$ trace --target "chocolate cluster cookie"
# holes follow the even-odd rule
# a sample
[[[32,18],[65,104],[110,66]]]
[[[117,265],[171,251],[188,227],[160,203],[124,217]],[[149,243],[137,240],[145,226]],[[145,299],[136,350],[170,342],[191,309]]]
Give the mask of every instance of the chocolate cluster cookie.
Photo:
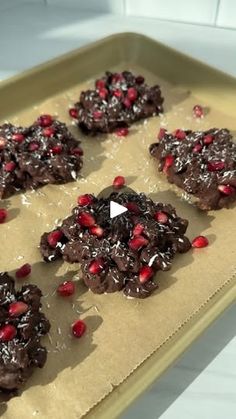
[[[85,134],[95,134],[100,132],[105,133],[113,132],[118,128],[127,127],[138,120],[152,116],[157,115],[163,111],[163,99],[161,95],[161,91],[159,85],[148,86],[142,76],[136,76],[127,70],[120,73],[116,73],[106,72],[104,76],[96,81],[94,89],[81,92],[80,99],[69,112],[71,116],[77,120],[78,125]]]
[[[198,199],[198,206],[204,210],[214,210],[226,207],[232,202],[236,200],[236,143],[233,142],[229,130],[213,128],[206,131],[184,131],[179,129],[172,133],[168,133],[161,128],[159,135],[159,142],[155,143],[150,146],[150,154],[159,161],[159,171],[163,171],[167,176],[168,181],[185,190],[187,193],[195,195]]]
[[[169,270],[176,253],[184,253],[192,246],[185,234],[188,225],[188,221],[179,217],[171,205],[156,203],[143,194],[127,193],[118,193],[114,192],[107,198],[97,198],[92,195],[83,195],[78,198],[78,206],[73,209],[71,215],[63,221],[61,226],[49,233],[44,233],[41,238],[40,249],[44,260],[48,262],[61,258],[70,263],[81,262],[84,283],[95,293],[109,293],[122,290],[126,296],[144,298],[148,296],[158,287],[153,277],[158,270]],[[110,218],[110,201],[115,202],[127,208],[126,212],[114,218]]]
[[[50,325],[48,321],[40,310],[41,306],[40,300],[42,295],[38,287],[34,285],[24,285],[20,291],[16,291],[14,281],[6,272],[0,274],[0,390],[5,391],[11,391],[20,388],[26,381],[36,367],[42,368],[46,361],[47,353],[46,349],[40,343],[40,338],[49,331]]]
[[[8,197],[19,190],[34,189],[41,185],[52,183],[64,183],[75,180],[82,166],[82,151],[77,140],[72,135],[64,123],[55,120],[49,115],[41,115],[34,124],[27,128],[19,127],[6,123],[0,127],[0,198]]]

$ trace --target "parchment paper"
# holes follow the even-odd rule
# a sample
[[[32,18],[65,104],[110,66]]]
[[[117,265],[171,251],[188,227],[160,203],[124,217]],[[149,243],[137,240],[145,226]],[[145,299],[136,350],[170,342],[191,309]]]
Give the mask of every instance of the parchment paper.
[[[13,271],[27,261],[33,265],[32,274],[27,282],[36,283],[44,291],[43,308],[52,325],[50,335],[43,340],[48,350],[48,360],[43,370],[36,370],[21,394],[0,407],[4,419],[16,418],[21,419],[54,417],[58,419],[81,417],[119,384],[185,322],[214,292],[231,278],[236,268],[235,249],[236,215],[235,207],[227,210],[203,213],[189,203],[177,188],[168,184],[163,175],[158,173],[156,165],[149,156],[148,147],[156,138],[160,125],[169,129],[182,128],[205,129],[215,126],[236,130],[236,119],[223,114],[212,108],[203,120],[195,120],[192,116],[192,107],[200,101],[181,88],[172,86],[140,68],[133,66],[131,70],[145,75],[149,83],[160,82],[165,100],[165,114],[161,117],[156,117],[134,125],[127,137],[121,138],[111,135],[92,138],[85,137],[72,125],[68,115],[68,106],[77,101],[81,89],[91,86],[91,80],[23,112],[12,122],[22,124],[29,124],[41,113],[57,113],[59,118],[69,124],[75,136],[81,140],[85,155],[81,178],[67,185],[48,185],[34,192],[29,191],[1,202],[1,206],[6,206],[11,214],[6,224],[1,225],[0,255],[0,271]],[[127,299],[120,293],[105,295],[96,295],[88,291],[80,280],[79,266],[59,262],[48,264],[42,262],[37,246],[42,232],[51,230],[58,220],[68,216],[79,194],[96,193],[110,185],[115,175],[125,175],[128,185],[138,192],[146,192],[152,199],[171,203],[177,208],[178,214],[189,219],[190,223],[187,233],[190,239],[200,234],[206,235],[210,242],[209,248],[193,251],[176,257],[171,271],[157,274],[160,288],[153,296],[145,300]],[[77,291],[74,297],[67,299],[58,298],[54,291],[58,284],[69,277],[77,281]],[[85,319],[88,327],[86,335],[79,340],[72,338],[70,332],[70,324],[78,318]],[[125,65],[121,69],[127,69]]]

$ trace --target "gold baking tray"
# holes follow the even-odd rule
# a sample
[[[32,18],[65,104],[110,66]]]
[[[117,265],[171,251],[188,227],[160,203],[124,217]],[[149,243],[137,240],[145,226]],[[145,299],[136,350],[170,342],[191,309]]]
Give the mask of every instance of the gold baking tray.
[[[160,125],[172,129],[180,127],[196,129],[206,129],[214,126],[227,127],[235,132],[236,84],[235,79],[142,35],[130,32],[111,36],[46,63],[9,80],[0,83],[0,121],[7,120],[24,125],[32,122],[41,113],[58,114],[58,118],[67,123],[76,137],[81,140],[85,153],[82,177],[75,182],[65,185],[48,185],[33,193],[29,191],[15,196],[1,203],[9,207],[11,216],[8,223],[1,225],[0,258],[0,271],[7,270],[12,271],[25,261],[33,264],[32,282],[37,283],[45,293],[44,310],[52,323],[51,341],[44,340],[49,350],[48,361],[44,369],[35,372],[21,395],[0,406],[0,413],[7,419],[15,416],[19,419],[55,417],[73,419],[82,417],[110,419],[116,417],[176,360],[197,337],[235,300],[236,290],[235,236],[236,230],[236,215],[235,208],[207,213],[202,213],[186,201],[186,196],[174,186],[167,183],[163,175],[159,174],[148,153],[148,146],[154,141]],[[56,219],[67,217],[78,193],[97,192],[109,185],[117,173],[125,174],[129,186],[138,191],[143,191],[153,198],[172,203],[180,215],[190,220],[188,234],[190,238],[200,233],[208,235],[210,242],[209,248],[176,257],[171,271],[158,274],[161,289],[146,301],[125,300],[120,293],[99,296],[87,291],[78,281],[78,297],[69,305],[57,299],[54,294],[55,287],[65,275],[75,275],[75,268],[71,273],[71,266],[56,264],[47,265],[41,262],[37,247],[40,235],[52,228]],[[134,125],[125,139],[117,139],[114,134],[92,138],[85,137],[72,125],[68,115],[68,107],[78,100],[80,91],[91,86],[95,78],[105,71],[115,69],[121,70],[128,69],[144,74],[149,83],[159,82],[165,98],[165,114]],[[69,341],[57,335],[56,320],[61,320],[62,336],[66,333],[69,323],[75,315],[75,308],[82,311],[82,319],[88,315],[88,333],[79,342]],[[192,106],[198,102],[208,108],[207,116],[201,121],[192,118]],[[63,309],[63,320],[60,315]]]

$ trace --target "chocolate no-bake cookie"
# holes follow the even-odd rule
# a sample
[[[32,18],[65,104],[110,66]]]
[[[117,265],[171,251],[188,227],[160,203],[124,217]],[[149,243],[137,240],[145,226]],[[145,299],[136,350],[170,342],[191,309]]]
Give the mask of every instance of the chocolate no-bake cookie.
[[[52,183],[64,183],[75,180],[82,165],[81,155],[82,151],[77,140],[71,134],[64,123],[55,120],[49,115],[41,115],[33,125],[27,128],[18,127],[8,123],[0,126],[0,198],[8,197],[17,191],[31,188],[34,189],[41,185]]]
[[[106,72],[104,76],[100,79],[96,80],[94,89],[81,92],[80,99],[70,111],[70,115],[77,120],[79,126],[84,133],[89,134],[95,134],[99,132],[106,133],[112,132],[119,128],[126,127],[141,119],[156,115],[163,112],[161,91],[159,85],[148,86],[142,76],[136,76],[127,70],[120,73],[116,73]]]
[[[71,215],[63,221],[61,226],[49,233],[44,233],[41,239],[40,247],[41,253],[45,261],[50,262],[58,258],[62,258],[69,263],[81,262],[84,283],[95,293],[113,292],[122,290],[126,296],[144,298],[150,295],[158,286],[152,278],[158,270],[169,270],[175,254],[186,252],[192,246],[185,234],[188,225],[188,221],[179,217],[171,205],[156,203],[143,194],[127,193],[113,193],[107,198],[97,198],[92,195],[85,195],[78,198],[79,205],[73,209]],[[110,219],[110,200],[129,208],[125,213]]]
[[[24,285],[20,291],[16,291],[14,281],[6,272],[0,274],[0,391],[11,391],[20,388],[26,381],[36,367],[42,368],[46,362],[47,352],[45,347],[41,346],[40,341],[41,336],[45,335],[50,330],[50,325],[48,321],[40,310],[41,305],[40,301],[42,294],[38,287],[34,285]]]
[[[168,181],[185,190],[187,193],[192,194],[198,198],[197,204],[201,209],[206,210],[219,209],[227,206],[232,202],[236,200],[236,143],[233,142],[229,130],[213,128],[206,131],[189,131],[177,130],[173,133],[168,133],[161,128],[159,135],[159,142],[155,143],[150,146],[150,154],[159,161],[159,171],[163,171],[167,176]]]

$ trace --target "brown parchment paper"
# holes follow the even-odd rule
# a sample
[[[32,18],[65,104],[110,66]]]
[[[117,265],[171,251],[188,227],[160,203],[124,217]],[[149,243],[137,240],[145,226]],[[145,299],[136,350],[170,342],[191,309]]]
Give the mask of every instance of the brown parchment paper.
[[[204,213],[189,203],[184,194],[175,187],[168,184],[164,176],[157,172],[156,164],[149,158],[148,147],[156,138],[160,125],[171,130],[179,128],[206,129],[215,126],[236,130],[236,119],[220,112],[212,106],[203,121],[192,118],[192,108],[199,100],[180,87],[172,86],[163,80],[139,67],[128,65],[134,72],[144,74],[150,83],[160,82],[165,100],[165,112],[163,116],[153,118],[134,125],[126,138],[119,138],[114,135],[100,136],[94,138],[84,137],[70,121],[67,110],[70,105],[78,99],[80,91],[91,86],[92,80],[60,94],[17,115],[12,122],[22,124],[29,124],[41,113],[57,114],[59,119],[68,123],[75,136],[82,141],[84,152],[84,165],[79,180],[66,185],[49,185],[35,191],[17,195],[0,203],[9,209],[10,216],[7,222],[1,226],[0,255],[0,271],[13,271],[27,261],[33,265],[31,277],[26,281],[35,283],[44,291],[43,308],[52,325],[50,335],[43,340],[48,350],[48,358],[45,368],[34,372],[21,394],[0,407],[3,419],[17,418],[21,419],[54,417],[58,419],[81,417],[118,385],[169,337],[197,310],[209,299],[214,292],[232,278],[236,268],[235,249],[236,215],[235,207],[227,210]],[[48,264],[42,262],[37,246],[42,232],[51,230],[56,223],[68,215],[75,204],[77,196],[84,193],[96,193],[110,185],[114,177],[120,174],[125,175],[128,186],[139,192],[146,192],[152,199],[171,203],[177,208],[178,214],[189,219],[190,224],[187,233],[190,239],[199,234],[205,234],[210,242],[209,248],[193,251],[175,258],[171,271],[157,274],[160,288],[154,295],[146,300],[127,299],[120,293],[105,295],[95,295],[88,291],[80,281],[79,266],[59,262]],[[77,292],[73,298],[65,299],[57,297],[55,290],[58,284],[68,278],[74,278],[77,284]],[[85,319],[88,327],[86,335],[78,341],[70,336],[70,324],[79,317]],[[120,69],[128,69],[125,63]]]

